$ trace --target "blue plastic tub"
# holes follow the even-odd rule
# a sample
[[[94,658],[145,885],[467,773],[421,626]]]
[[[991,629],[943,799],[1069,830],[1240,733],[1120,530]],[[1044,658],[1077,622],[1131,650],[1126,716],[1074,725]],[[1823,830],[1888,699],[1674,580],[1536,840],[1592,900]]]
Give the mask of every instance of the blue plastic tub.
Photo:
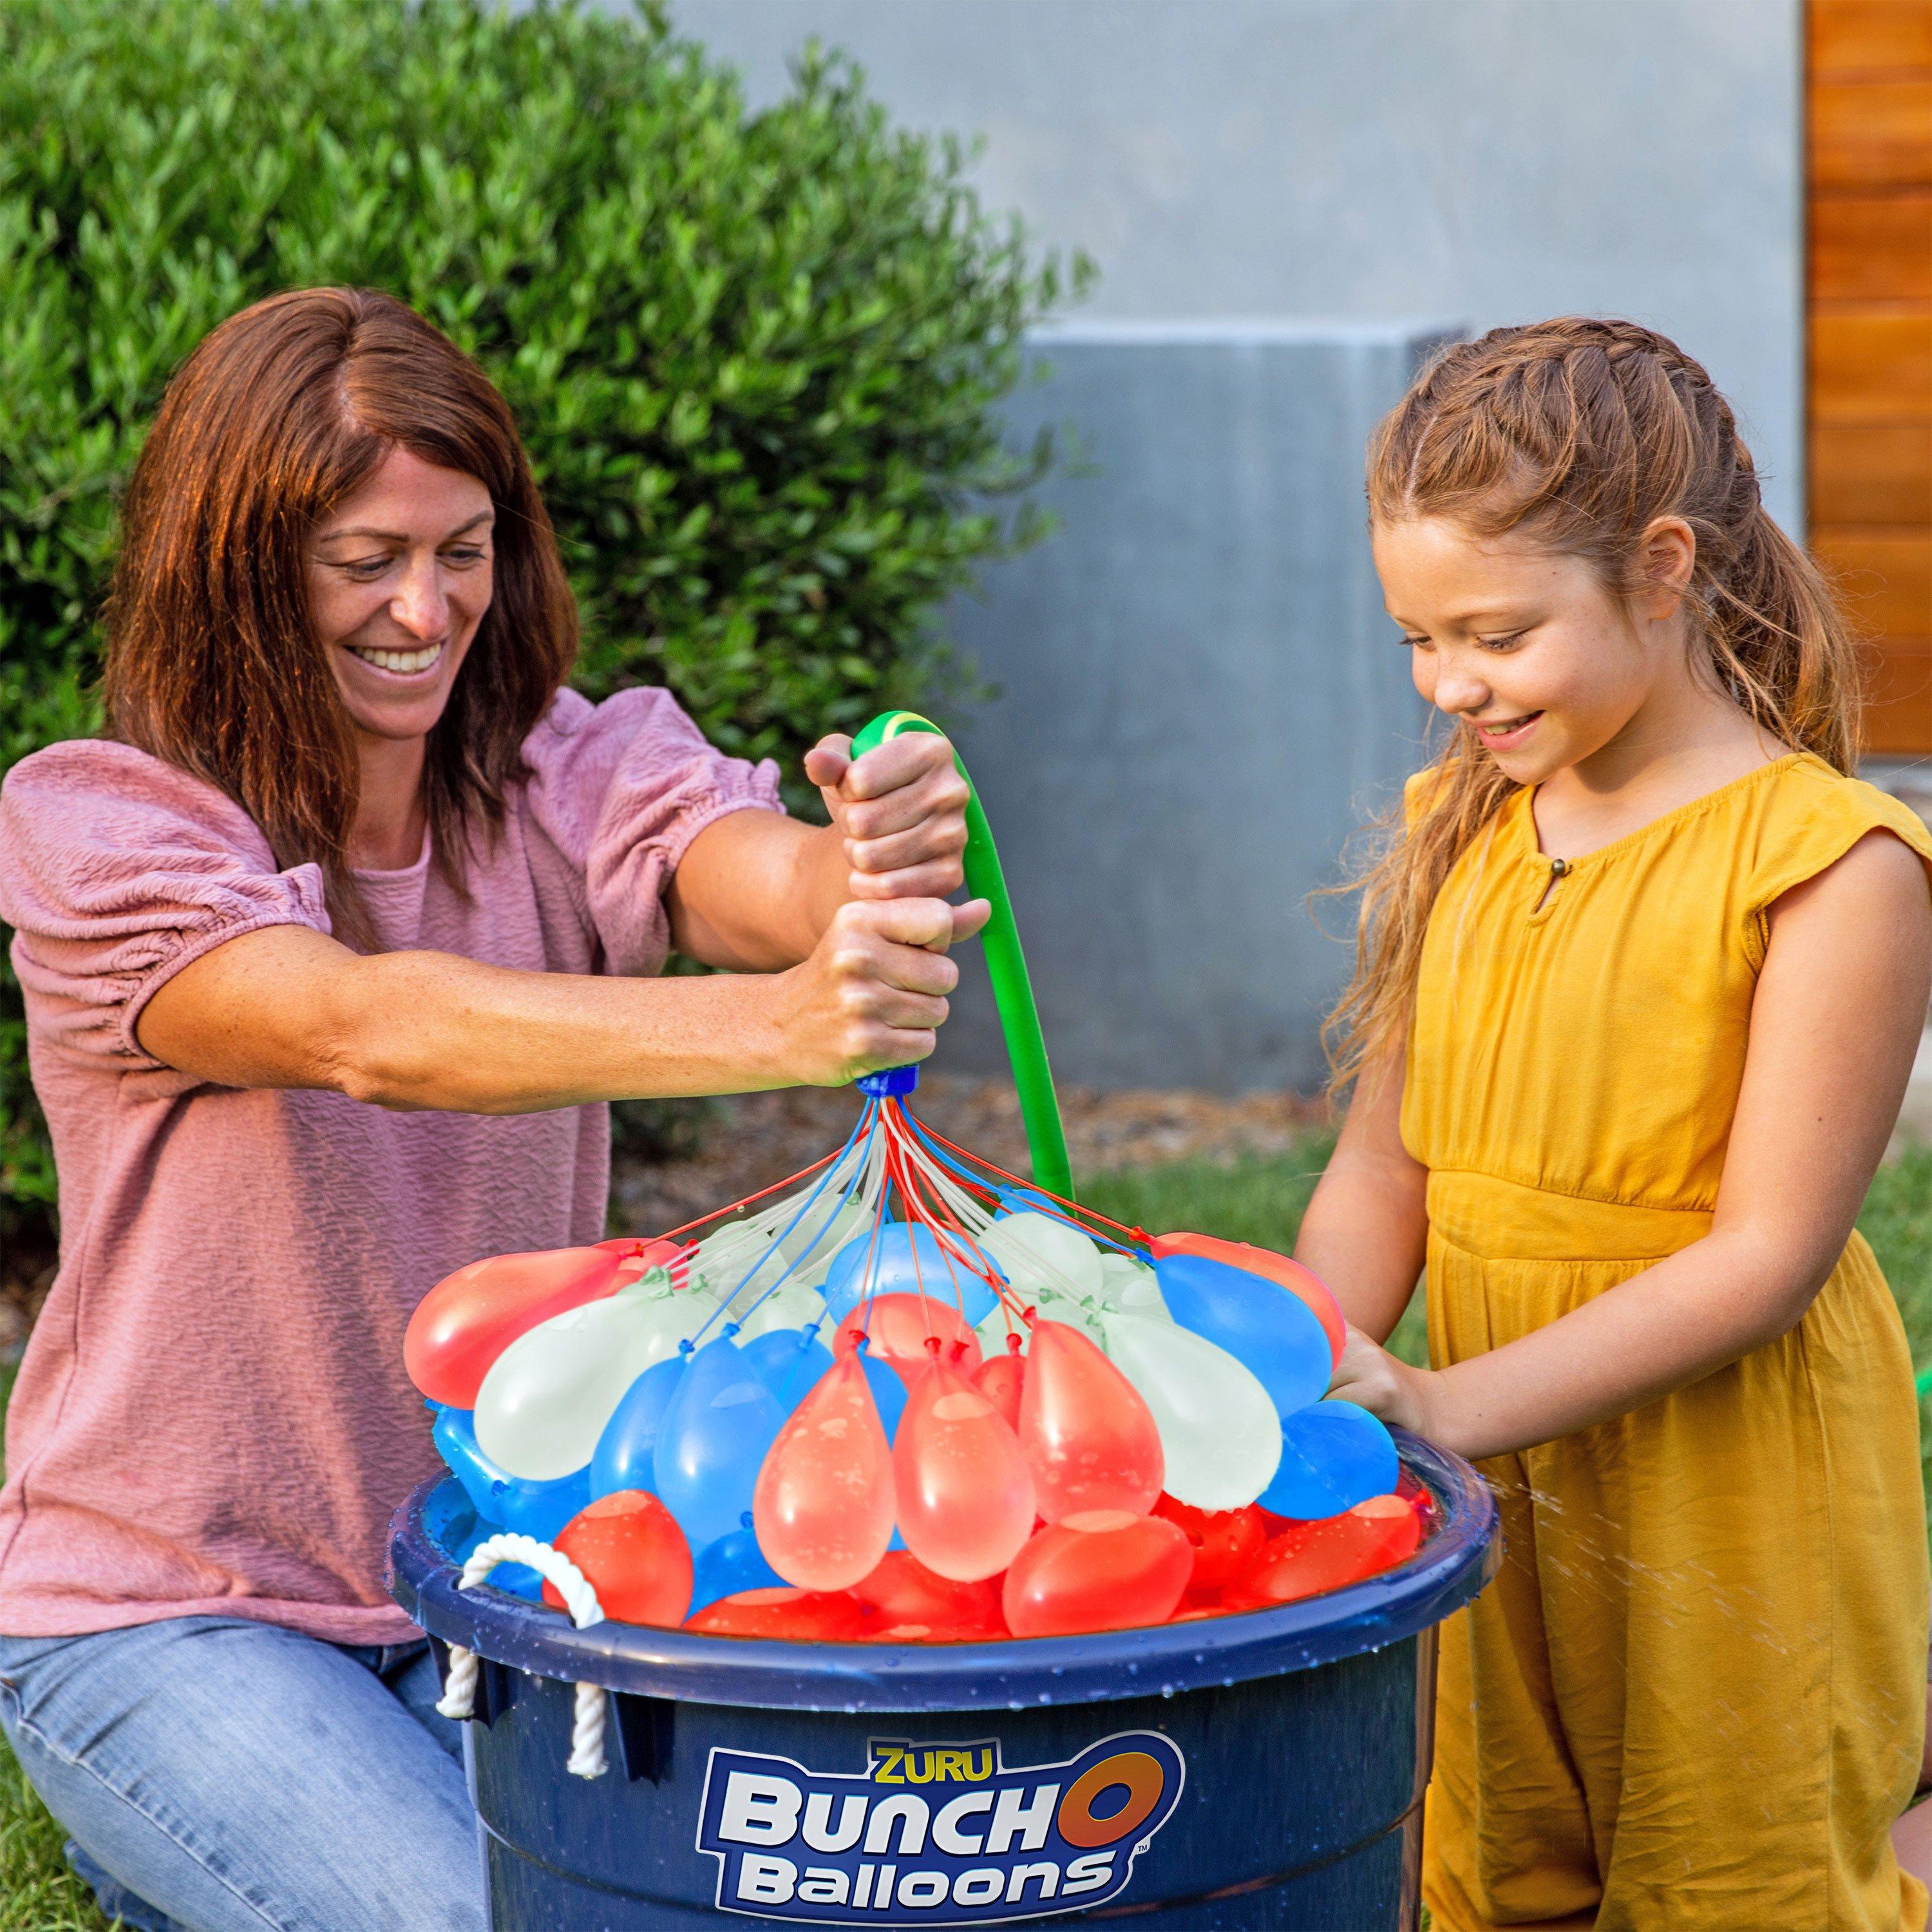
[[[392,1593],[431,1634],[484,1658],[470,1742],[470,1784],[482,1823],[494,1926],[502,1932],[676,1932],[730,1912],[752,1924],[952,1927],[1066,1916],[1150,1918],[1166,1932],[1390,1932],[1417,1924],[1421,1795],[1431,1756],[1436,1624],[1480,1590],[1497,1562],[1493,1501],[1468,1464],[1407,1437],[1403,1460],[1436,1496],[1440,1522],[1428,1544],[1402,1567],[1344,1591],[1268,1610],[1130,1632],[952,1647],[785,1644],[604,1624],[578,1632],[562,1617],[488,1587],[459,1591],[458,1559],[478,1533],[467,1502],[453,1480],[424,1485],[399,1513],[392,1535]],[[566,1775],[577,1679],[612,1691],[609,1772],[590,1781]]]

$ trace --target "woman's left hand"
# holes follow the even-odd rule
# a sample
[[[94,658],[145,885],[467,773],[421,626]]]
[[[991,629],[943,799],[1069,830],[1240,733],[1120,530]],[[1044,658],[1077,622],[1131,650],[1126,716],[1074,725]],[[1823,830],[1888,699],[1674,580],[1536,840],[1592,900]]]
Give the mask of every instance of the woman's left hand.
[[[1438,1414],[1442,1378],[1437,1373],[1407,1365],[1378,1345],[1366,1334],[1350,1324],[1328,1394],[1356,1403],[1385,1421],[1439,1443],[1442,1419]]]
[[[956,766],[950,741],[934,734],[919,731],[892,739],[853,760],[849,736],[827,736],[808,753],[804,765],[808,778],[820,788],[849,866],[848,896],[865,900],[945,897],[962,885],[968,786]]]

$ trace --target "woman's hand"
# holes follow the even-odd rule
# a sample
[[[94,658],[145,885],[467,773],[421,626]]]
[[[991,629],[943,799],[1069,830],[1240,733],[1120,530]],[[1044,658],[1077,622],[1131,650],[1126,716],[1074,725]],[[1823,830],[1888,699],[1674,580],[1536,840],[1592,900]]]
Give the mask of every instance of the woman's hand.
[[[941,898],[962,885],[968,788],[956,767],[950,741],[934,734],[912,731],[879,745],[854,762],[850,755],[851,739],[842,734],[826,736],[806,754],[806,776],[819,787],[849,868],[845,895],[850,899],[873,901],[913,898]]]
[[[983,901],[958,909],[938,898],[916,898],[877,902],[854,900],[841,908],[812,953],[800,965],[763,983],[773,997],[778,1029],[778,1070],[788,1082],[826,1086],[842,1085],[862,1073],[923,1060],[932,1053],[959,970],[945,952],[954,940],[970,938],[983,926],[988,910]]]
[[[1350,1324],[1329,1394],[1356,1403],[1386,1423],[1403,1427],[1439,1444],[1447,1419],[1440,1414],[1442,1377],[1434,1372],[1413,1368],[1387,1352],[1363,1330]]]
[[[806,757],[806,773],[820,788],[833,824],[818,828],[761,812],[734,812],[708,826],[692,844],[670,883],[666,898],[676,950],[704,964],[742,971],[770,972],[806,962],[828,936],[836,914],[849,902],[939,902],[962,884],[967,786],[954,765],[948,740],[921,732],[893,739],[853,760],[846,736],[826,737]],[[964,939],[982,926],[988,908],[980,901],[959,910],[970,918],[950,936]]]

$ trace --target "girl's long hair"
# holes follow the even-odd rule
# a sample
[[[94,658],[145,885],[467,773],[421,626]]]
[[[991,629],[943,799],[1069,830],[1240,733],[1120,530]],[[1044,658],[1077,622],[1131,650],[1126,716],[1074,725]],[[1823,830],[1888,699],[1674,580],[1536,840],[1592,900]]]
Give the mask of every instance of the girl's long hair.
[[[423,784],[435,863],[460,889],[470,836],[500,824],[508,788],[524,773],[521,746],[574,662],[578,620],[553,533],[508,406],[483,372],[434,327],[397,299],[368,290],[326,287],[284,293],[255,304],[212,331],[170,382],[131,480],[123,512],[123,539],[106,613],[105,704],[109,734],[203,778],[233,798],[262,830],[280,866],[320,865],[338,935],[366,946],[372,935],[346,860],[358,802],[358,760],[350,721],[309,615],[305,552],[313,529],[398,448],[482,481],[495,505],[494,596],[428,746]]]
[[[1497,330],[1437,355],[1378,429],[1368,452],[1367,490],[1372,522],[1448,517],[1480,538],[1512,532],[1589,563],[1613,596],[1627,602],[1643,590],[1642,539],[1658,518],[1681,518],[1695,534],[1696,561],[1688,595],[1700,668],[1770,736],[1849,773],[1856,761],[1858,703],[1853,638],[1821,573],[1762,508],[1757,477],[1728,404],[1702,367],[1660,334],[1628,322],[1570,317]],[[1402,809],[1379,821],[1372,862],[1342,889],[1361,891],[1354,976],[1325,1028],[1335,1090],[1401,1040],[1407,1027],[1429,914],[1450,870],[1519,788],[1460,722]]]

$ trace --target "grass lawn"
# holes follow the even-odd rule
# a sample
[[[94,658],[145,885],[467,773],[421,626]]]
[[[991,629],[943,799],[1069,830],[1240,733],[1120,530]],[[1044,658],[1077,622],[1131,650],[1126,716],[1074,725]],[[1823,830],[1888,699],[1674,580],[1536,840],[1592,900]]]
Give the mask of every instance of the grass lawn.
[[[1120,1221],[1153,1228],[1184,1226],[1283,1250],[1289,1247],[1328,1148],[1318,1141],[1298,1157],[1254,1157],[1227,1166],[1190,1162],[1093,1177],[1083,1190],[1088,1204]],[[0,1932],[103,1932],[107,1924],[93,1909],[87,1890],[68,1874],[61,1856],[62,1832],[42,1808],[0,1744]],[[1911,1148],[1880,1172],[1859,1223],[1876,1252],[1899,1302],[1916,1362],[1932,1363],[1932,1149]],[[1391,1343],[1407,1360],[1421,1360],[1424,1346],[1419,1298],[1405,1316]]]

